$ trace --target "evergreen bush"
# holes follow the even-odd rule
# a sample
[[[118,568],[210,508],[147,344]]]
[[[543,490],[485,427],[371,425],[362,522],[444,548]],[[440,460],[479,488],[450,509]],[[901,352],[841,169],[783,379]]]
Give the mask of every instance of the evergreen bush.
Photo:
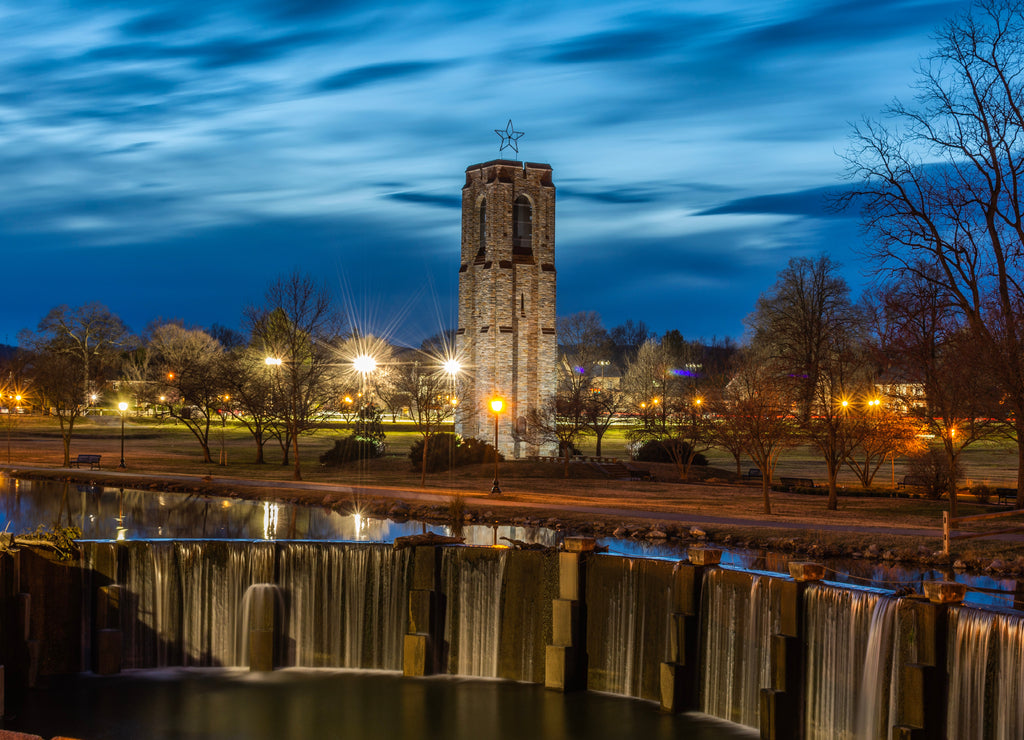
[[[678,439],[668,439],[664,440],[648,440],[635,449],[633,459],[637,461],[646,462],[673,463],[677,460],[686,460],[692,446],[684,440]],[[692,464],[698,466],[708,466],[708,460],[702,453],[696,453],[693,458]],[[678,457],[673,457],[673,448],[678,449]]]
[[[333,448],[320,455],[319,460],[322,466],[335,467],[362,460],[378,458],[384,454],[385,447],[381,442],[362,438],[353,434],[336,440]]]
[[[457,467],[494,461],[494,446],[475,438],[465,438],[450,432],[442,432],[431,436],[427,452],[427,472],[432,473],[447,470],[451,467]],[[413,470],[420,471],[423,463],[423,441],[421,437],[412,444],[409,456]],[[500,460],[505,459],[499,455]]]

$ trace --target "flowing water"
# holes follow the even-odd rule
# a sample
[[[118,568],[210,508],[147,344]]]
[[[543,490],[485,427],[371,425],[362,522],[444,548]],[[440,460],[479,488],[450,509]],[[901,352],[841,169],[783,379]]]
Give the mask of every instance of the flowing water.
[[[773,635],[779,631],[779,612],[773,606],[773,586],[778,580],[767,576],[713,568],[707,574],[702,597],[700,706],[705,713],[751,727],[759,727],[759,696],[761,688],[770,688],[770,649]]]
[[[444,548],[442,555],[442,579],[448,607],[445,636],[450,650],[450,672],[456,675],[494,678],[498,676],[498,660],[501,625],[503,583],[508,550],[469,550],[462,548]]]
[[[282,663],[296,666],[401,669],[407,604],[409,551],[371,544],[319,543],[256,543],[219,541],[142,541],[118,543],[86,543],[86,562],[107,561],[117,563],[109,581],[123,587],[124,605],[121,622],[125,637],[124,666],[129,669],[174,666],[247,666],[248,622],[247,598],[255,587],[273,588],[279,603]]]
[[[947,735],[962,740],[1020,740],[1024,735],[1024,620],[1020,616],[962,607],[951,609],[948,652],[949,695],[958,699],[949,703],[947,713]]]
[[[588,687],[593,690],[656,701],[660,698],[659,673],[661,662],[668,660],[670,647],[671,609],[676,562],[599,555],[587,560],[587,621]]]
[[[894,621],[896,613],[896,600],[877,593],[815,584],[807,588],[805,596],[805,737],[809,740],[888,740],[888,733]]]

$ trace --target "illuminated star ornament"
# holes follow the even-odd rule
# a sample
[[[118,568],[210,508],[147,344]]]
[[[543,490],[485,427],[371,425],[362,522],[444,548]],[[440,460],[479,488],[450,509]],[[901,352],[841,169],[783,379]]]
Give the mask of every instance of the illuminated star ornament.
[[[518,141],[525,133],[514,130],[512,121],[509,119],[505,130],[497,129],[493,130],[500,138],[501,142],[499,150],[499,154],[507,148],[511,148],[518,156]]]

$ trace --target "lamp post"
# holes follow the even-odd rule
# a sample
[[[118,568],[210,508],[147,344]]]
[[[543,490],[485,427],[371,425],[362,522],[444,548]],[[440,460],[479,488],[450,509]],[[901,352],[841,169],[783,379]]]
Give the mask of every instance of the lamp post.
[[[448,466],[449,482],[451,481],[454,465],[454,447],[457,424],[457,417],[459,399],[456,395],[456,379],[461,370],[461,364],[454,357],[450,357],[443,362],[442,368],[447,377],[448,385],[448,401],[450,408],[452,427],[452,433],[447,437],[448,447]]]
[[[123,401],[118,403],[118,407],[121,417],[121,443],[119,469],[125,469],[126,467],[124,453],[124,447],[125,413],[128,408],[128,403]]]
[[[503,400],[499,398],[491,399],[490,405],[491,409],[494,414],[494,437],[495,459],[495,467],[493,484],[490,493],[493,496],[501,496],[501,491],[498,478],[499,472],[498,431],[499,416],[504,406]]]

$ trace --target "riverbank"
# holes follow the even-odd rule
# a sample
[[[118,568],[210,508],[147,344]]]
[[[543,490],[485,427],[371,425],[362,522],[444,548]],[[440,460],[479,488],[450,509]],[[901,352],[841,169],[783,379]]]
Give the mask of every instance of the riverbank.
[[[451,477],[452,486],[376,485],[371,482],[390,467],[386,461],[372,461],[349,473],[349,482],[305,481],[244,477],[227,466],[212,466],[206,475],[170,471],[104,470],[93,471],[30,464],[0,465],[0,470],[14,477],[81,482],[110,487],[227,496],[318,506],[339,512],[449,524],[453,522],[545,526],[574,533],[686,544],[709,544],[776,551],[814,559],[847,558],[909,563],[935,568],[962,569],[1001,577],[1024,577],[1024,544],[1019,533],[994,534],[944,556],[941,552],[941,502],[892,498],[842,498],[839,512],[828,512],[823,497],[773,492],[773,516],[754,515],[761,502],[759,486],[720,482],[692,483],[600,480],[591,478],[560,478],[553,474],[562,467],[551,463],[504,463],[499,471],[506,482],[500,498],[489,495],[493,466],[475,466]],[[964,502],[961,507],[970,513],[991,507]]]

